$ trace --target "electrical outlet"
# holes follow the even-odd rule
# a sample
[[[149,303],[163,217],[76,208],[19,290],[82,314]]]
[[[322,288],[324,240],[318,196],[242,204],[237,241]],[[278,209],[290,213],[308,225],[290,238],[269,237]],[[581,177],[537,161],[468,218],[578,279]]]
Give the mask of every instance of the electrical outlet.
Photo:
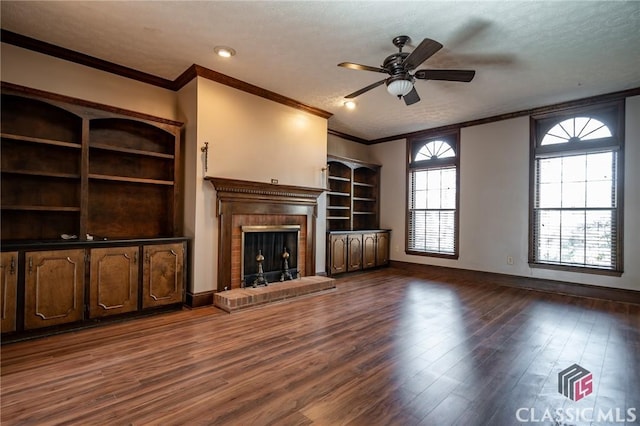
[[[271,179],[271,184],[278,184],[278,179]]]
[[[508,265],[512,265],[514,264],[514,260],[512,256],[507,256],[507,263]]]

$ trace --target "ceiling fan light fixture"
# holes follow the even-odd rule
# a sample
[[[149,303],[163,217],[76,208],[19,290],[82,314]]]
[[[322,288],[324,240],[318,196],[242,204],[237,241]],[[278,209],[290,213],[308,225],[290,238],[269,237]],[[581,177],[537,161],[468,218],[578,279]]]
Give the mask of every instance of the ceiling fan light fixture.
[[[405,79],[398,79],[390,81],[387,85],[387,91],[391,94],[398,97],[404,96],[410,92],[413,88],[413,81]]]

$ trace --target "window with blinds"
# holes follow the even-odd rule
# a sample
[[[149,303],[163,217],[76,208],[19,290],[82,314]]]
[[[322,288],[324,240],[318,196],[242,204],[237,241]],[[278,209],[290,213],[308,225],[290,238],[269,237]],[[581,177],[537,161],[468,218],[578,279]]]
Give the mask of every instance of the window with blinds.
[[[615,103],[572,112],[531,118],[534,130],[532,169],[532,208],[530,214],[531,237],[530,248],[530,263],[534,266],[554,266],[566,269],[576,268],[582,272],[597,271],[622,273],[622,175],[623,142],[619,131],[622,127],[623,104]]]
[[[458,132],[431,138],[408,141],[409,156],[408,179],[407,237],[406,253],[457,258],[458,254],[458,180],[459,157],[457,150]]]

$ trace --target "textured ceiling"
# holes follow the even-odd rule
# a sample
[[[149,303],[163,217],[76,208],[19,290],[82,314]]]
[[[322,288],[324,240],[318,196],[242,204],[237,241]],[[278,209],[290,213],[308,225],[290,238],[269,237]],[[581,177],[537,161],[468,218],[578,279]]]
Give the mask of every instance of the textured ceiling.
[[[173,80],[194,63],[335,114],[329,121],[329,128],[369,140],[532,108],[605,93],[640,87],[640,2],[545,1],[475,2],[427,2],[333,1],[329,2],[161,1],[57,1],[1,1],[1,28],[164,78]],[[425,36],[441,42],[445,47],[418,68],[476,69],[476,78],[470,83],[419,81],[415,84],[423,101],[408,107],[379,87],[356,98],[357,110],[345,110],[343,96],[385,77],[381,74],[336,67],[343,60],[379,67],[386,56],[397,51],[390,40],[401,33],[411,36],[415,47]],[[227,61],[212,54],[215,45],[229,45],[239,52]]]

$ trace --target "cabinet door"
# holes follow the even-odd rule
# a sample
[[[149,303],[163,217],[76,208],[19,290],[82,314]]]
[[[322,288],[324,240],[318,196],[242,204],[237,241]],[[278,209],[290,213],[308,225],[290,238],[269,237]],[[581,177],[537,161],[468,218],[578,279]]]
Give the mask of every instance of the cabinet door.
[[[331,275],[342,273],[347,271],[347,236],[344,234],[331,234],[329,237],[329,248],[328,252],[329,258],[329,270]]]
[[[362,238],[363,240],[363,269],[371,268],[376,266],[376,236],[375,232],[370,234],[363,234]]]
[[[387,265],[389,262],[389,244],[390,246],[389,232],[381,232],[377,234],[376,260],[376,266]]]
[[[348,235],[348,271],[356,271],[362,269],[362,234],[355,234],[351,235]]]
[[[59,250],[36,252],[26,252],[25,257],[25,316],[24,321],[25,329],[31,329],[78,321],[83,318],[84,278],[84,250],[79,248],[74,250]]]
[[[18,252],[5,252],[1,253],[0,266],[0,297],[1,319],[1,333],[16,331],[16,309],[17,287],[17,272]]]
[[[101,317],[111,315],[134,311],[137,309],[138,297],[138,257],[139,247],[134,247],[91,248],[90,308],[89,313],[91,318]]]
[[[183,270],[184,260],[184,245],[180,243],[175,244],[155,245],[151,245],[143,247],[144,257],[143,280],[143,296],[142,307],[146,308],[183,302],[184,285],[183,278],[184,274]]]

